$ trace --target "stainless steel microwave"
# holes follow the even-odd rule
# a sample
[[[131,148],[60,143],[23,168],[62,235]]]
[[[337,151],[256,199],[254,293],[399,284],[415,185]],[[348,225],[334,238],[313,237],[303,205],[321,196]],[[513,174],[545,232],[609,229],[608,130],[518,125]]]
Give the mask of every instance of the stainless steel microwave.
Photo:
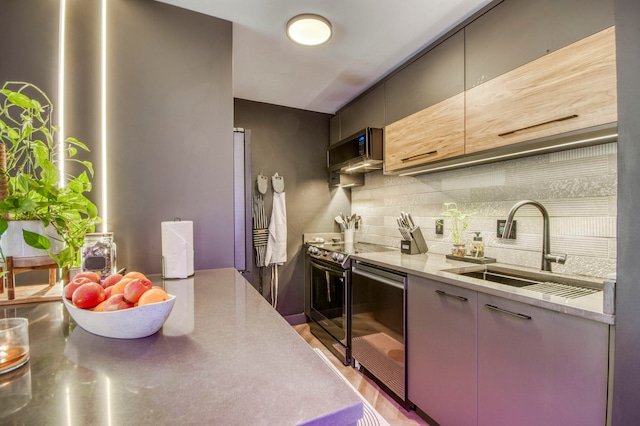
[[[330,172],[351,173],[363,173],[383,169],[383,129],[367,127],[361,131],[342,140],[328,149],[327,154],[327,165]]]

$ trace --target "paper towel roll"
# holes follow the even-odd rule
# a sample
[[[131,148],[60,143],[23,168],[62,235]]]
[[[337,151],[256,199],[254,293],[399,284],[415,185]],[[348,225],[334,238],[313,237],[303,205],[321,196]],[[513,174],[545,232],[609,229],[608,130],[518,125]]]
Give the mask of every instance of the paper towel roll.
[[[192,221],[171,221],[171,222],[161,222],[162,236],[163,278],[186,278],[194,274],[193,225]]]

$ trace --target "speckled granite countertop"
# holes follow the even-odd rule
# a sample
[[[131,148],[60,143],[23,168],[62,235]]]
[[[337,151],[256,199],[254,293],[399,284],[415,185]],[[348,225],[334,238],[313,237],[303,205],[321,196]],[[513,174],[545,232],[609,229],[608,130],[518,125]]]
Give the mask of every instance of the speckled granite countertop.
[[[6,306],[0,309],[0,317],[29,317],[31,360],[18,370],[0,377],[0,424],[154,425],[169,424],[192,425],[354,425],[363,413],[362,401],[324,362],[251,285],[233,269],[197,271],[193,279],[163,282],[166,289],[177,297],[173,311],[161,331],[147,338],[131,340],[110,339],[93,335],[74,325],[61,302]],[[21,400],[7,400],[8,393],[17,398],[20,393],[19,385],[31,395]],[[159,277],[151,277],[155,284],[163,284]]]
[[[574,299],[569,299],[557,296],[551,296],[528,290],[459,275],[444,271],[453,268],[480,266],[471,263],[448,259],[442,254],[419,254],[413,255],[403,254],[399,251],[387,251],[389,252],[365,253],[352,255],[352,259],[359,260],[400,271],[413,275],[435,280],[465,288],[548,309],[608,324],[615,324],[615,316],[603,313],[603,291]],[[601,285],[603,280],[580,277],[586,280],[590,280]],[[534,271],[530,268],[519,268],[518,269]],[[501,265],[497,262],[492,265]],[[502,265],[510,267],[514,265]]]

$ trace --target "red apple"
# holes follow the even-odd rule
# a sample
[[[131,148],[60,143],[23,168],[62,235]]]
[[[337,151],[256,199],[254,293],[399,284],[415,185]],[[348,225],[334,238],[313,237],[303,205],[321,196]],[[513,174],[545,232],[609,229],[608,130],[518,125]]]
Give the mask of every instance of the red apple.
[[[103,306],[103,311],[105,312],[131,308],[133,305],[125,300],[123,293],[119,293],[111,296],[105,302]]]
[[[136,278],[127,284],[124,289],[124,296],[125,300],[133,304],[137,302],[141,295],[152,287],[152,284],[150,280],[143,278]]]
[[[117,274],[112,274],[106,277],[102,283],[103,288],[107,288],[114,285],[115,284],[120,281],[123,277],[123,275],[121,274],[115,273]]]
[[[92,282],[91,280],[85,277],[76,277],[64,287],[64,295],[67,299],[72,300],[73,292],[74,294],[75,290],[83,284]]]
[[[92,282],[80,285],[73,293],[72,300],[75,306],[82,309],[90,309],[96,306],[104,300],[105,298],[104,290],[100,284]]]

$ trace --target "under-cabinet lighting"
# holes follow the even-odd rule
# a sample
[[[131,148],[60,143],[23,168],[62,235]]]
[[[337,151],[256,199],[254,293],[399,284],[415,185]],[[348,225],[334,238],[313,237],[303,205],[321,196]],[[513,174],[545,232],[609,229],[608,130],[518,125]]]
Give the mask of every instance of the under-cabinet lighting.
[[[345,172],[348,172],[360,169],[365,167],[369,167],[370,165],[369,163],[366,163],[356,166],[345,169]]]
[[[503,154],[485,158],[463,161],[437,167],[427,167],[423,169],[399,174],[399,176],[409,176],[423,173],[449,169],[478,164],[486,163],[492,161],[510,158],[511,157],[519,157],[524,155],[547,151],[551,149],[557,150],[563,148],[568,148],[572,146],[601,141],[609,140],[618,136],[616,132],[615,134],[584,139],[573,141],[551,146],[534,148],[527,150]]]
[[[345,184],[339,186],[343,188],[349,187],[351,187],[355,186],[355,183],[350,183],[352,184]]]
[[[286,33],[289,39],[298,44],[309,46],[316,46],[327,42],[332,37],[332,27],[330,22],[324,17],[314,14],[302,14],[294,17],[289,20],[286,26]]]

